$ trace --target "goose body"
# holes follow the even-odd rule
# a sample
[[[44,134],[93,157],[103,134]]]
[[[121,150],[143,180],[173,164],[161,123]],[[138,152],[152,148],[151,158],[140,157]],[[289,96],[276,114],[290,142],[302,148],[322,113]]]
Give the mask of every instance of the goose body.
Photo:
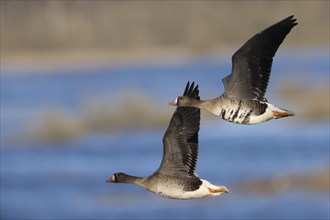
[[[217,196],[223,193],[229,192],[230,191],[226,188],[227,187],[214,185],[209,182],[208,181],[203,179],[199,179],[198,184],[194,179],[188,186],[187,182],[182,182],[182,184],[178,184],[177,178],[172,176],[171,177],[167,177],[167,181],[166,184],[159,184],[155,190],[153,192],[164,197],[175,199],[192,199],[212,197]]]
[[[168,175],[166,174],[156,173],[151,176],[144,178],[138,177],[134,177],[133,176],[134,181],[125,183],[130,183],[138,185],[145,188],[150,191],[156,194],[167,198],[178,199],[195,199],[200,198],[213,197],[229,191],[226,187],[214,185],[206,180],[200,179],[198,177],[190,178],[183,178],[179,176]],[[120,180],[121,176],[127,180],[127,177],[133,177],[122,173],[118,173],[113,175],[112,180],[108,178],[107,182],[116,182],[116,178]]]
[[[268,102],[265,93],[267,88],[271,70],[273,58],[277,50],[287,35],[297,23],[293,16],[291,16],[271,26],[255,35],[244,44],[232,57],[232,70],[231,74],[222,79],[225,91],[222,95],[216,98],[207,100],[198,100],[191,97],[184,96],[180,96],[174,101],[168,104],[176,106],[193,107],[203,109],[212,113],[227,121],[240,124],[258,124],[272,119],[276,119],[291,116],[295,114],[288,110],[280,108]]]
[[[256,124],[264,122],[269,120],[294,115],[291,111],[279,108],[267,102],[256,100],[235,99],[235,98],[226,97],[223,95],[214,99],[196,102],[195,100],[188,100],[192,108],[193,107],[200,108],[208,111],[215,115],[220,117],[225,120],[233,123],[242,124]]]
[[[160,166],[151,176],[145,177],[139,177],[133,176],[123,173],[115,173],[105,182],[112,183],[128,183],[140,186],[158,195],[169,198],[176,199],[193,199],[217,196],[230,191],[225,187],[220,185],[214,185],[207,181],[199,178],[195,171],[198,153],[198,135],[200,123],[200,110],[196,108],[184,107],[177,107],[177,108],[171,119],[169,126],[163,138],[163,157]],[[188,82],[184,92],[184,96],[193,98],[199,100],[199,93],[198,86],[195,87],[193,82],[190,86],[189,82]]]

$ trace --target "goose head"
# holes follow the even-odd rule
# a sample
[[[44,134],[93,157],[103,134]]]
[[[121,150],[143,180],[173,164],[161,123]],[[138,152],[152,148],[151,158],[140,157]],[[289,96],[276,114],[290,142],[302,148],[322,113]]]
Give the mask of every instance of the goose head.
[[[108,183],[129,183],[139,185],[145,187],[144,183],[142,182],[147,178],[133,176],[120,172],[114,174],[113,175],[105,181]]]
[[[173,101],[168,103],[169,105],[173,106],[190,107],[195,105],[193,104],[195,104],[197,100],[191,97],[185,96],[179,96]]]
[[[116,173],[114,174],[109,178],[105,181],[108,183],[122,183],[127,182],[128,175],[124,173]]]

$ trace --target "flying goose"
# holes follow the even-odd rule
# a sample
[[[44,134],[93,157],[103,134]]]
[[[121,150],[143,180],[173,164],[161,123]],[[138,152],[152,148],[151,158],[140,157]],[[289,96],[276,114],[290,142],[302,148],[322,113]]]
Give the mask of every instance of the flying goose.
[[[297,25],[296,21],[292,15],[260,32],[247,41],[232,57],[232,70],[231,74],[222,79],[225,91],[222,95],[216,98],[207,100],[201,100],[186,96],[178,96],[175,101],[169,103],[169,105],[187,107],[193,107],[206,110],[221,118],[230,122],[241,124],[255,124],[264,122],[272,119],[276,119],[289,116],[294,116],[293,112],[277,107],[267,101],[265,95],[270,75],[273,58],[278,48],[292,28]]]
[[[111,178],[107,179],[106,182],[111,183],[129,183],[138,185],[145,188],[150,191],[164,197],[175,199],[192,199],[217,196],[223,193],[230,192],[226,187],[218,185],[214,185],[207,181],[199,178],[195,171],[198,153],[198,135],[200,123],[200,110],[196,108],[184,107],[177,107],[177,108],[172,117],[167,130],[163,138],[163,157],[159,168],[151,176],[145,177],[139,177],[128,175],[124,173],[114,173]],[[194,86],[194,81],[190,86],[188,81],[183,95],[189,97],[199,100],[199,94],[198,85]]]

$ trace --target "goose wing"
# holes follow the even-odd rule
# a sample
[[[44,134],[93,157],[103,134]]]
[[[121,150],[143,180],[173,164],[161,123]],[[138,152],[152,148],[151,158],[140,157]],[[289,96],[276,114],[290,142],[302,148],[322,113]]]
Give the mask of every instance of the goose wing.
[[[232,71],[230,75],[226,76],[223,80],[225,90],[224,95],[230,97],[242,99],[255,99],[263,101],[265,100],[265,94],[269,80],[273,59],[274,56],[281,43],[294,26],[297,25],[296,20],[292,15],[260,32],[247,41],[232,57]]]
[[[198,135],[200,123],[200,110],[196,108],[188,107],[177,107],[172,117],[167,130],[163,138],[163,157],[159,168],[157,172],[167,175],[181,176],[188,177],[197,177],[195,171],[198,153]],[[199,100],[199,94],[198,85],[194,86],[194,82],[190,85],[188,81],[183,95],[191,97]]]

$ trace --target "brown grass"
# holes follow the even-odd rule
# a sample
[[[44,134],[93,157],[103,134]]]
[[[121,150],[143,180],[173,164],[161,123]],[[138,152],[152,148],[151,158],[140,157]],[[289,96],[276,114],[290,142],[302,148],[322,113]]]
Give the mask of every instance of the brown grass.
[[[307,121],[328,121],[330,118],[330,110],[329,103],[330,101],[329,84],[320,84],[312,86],[306,85],[297,79],[296,81],[287,81],[281,85],[281,86],[278,90],[278,94],[281,99],[291,100],[291,104],[296,106],[297,112],[296,110],[296,115],[300,120]]]
[[[169,59],[176,60],[186,56],[207,53],[217,53],[235,49],[256,33],[276,22],[292,14],[296,16],[299,23],[285,40],[285,47],[308,47],[329,45],[329,1],[177,1],[46,1],[1,1],[0,25],[1,29],[1,74],[16,71],[5,71],[9,68],[22,68],[33,71],[26,71],[44,73],[53,68],[83,68],[98,65],[115,65],[119,63],[135,62],[143,60],[152,63]]]
[[[195,52],[200,52],[223,48],[240,45],[249,37],[266,27],[292,14],[296,15],[300,24],[286,41],[287,45],[291,44],[295,45],[328,44],[329,40],[329,1],[201,1],[70,1],[1,1],[1,50],[5,50],[7,56],[10,52],[28,51],[63,50],[78,48],[82,49],[99,48],[109,48],[113,50],[124,50],[133,48],[166,47],[182,47]]]
[[[73,115],[61,109],[54,109],[47,111],[34,121],[40,122],[30,127],[30,129],[22,135],[24,140],[48,142],[68,140],[76,138],[85,134],[88,132],[113,132],[134,129],[143,129],[162,128],[166,129],[175,108],[162,108],[159,104],[154,102],[151,98],[137,91],[131,91],[123,94],[119,99],[120,101],[114,104],[110,104],[109,102],[102,100],[96,102],[91,100],[86,102],[81,108],[82,109],[81,114]]]
[[[282,175],[282,174],[271,176],[273,177],[257,180],[252,180],[244,181],[240,183],[240,187],[244,192],[249,193],[271,193],[287,191],[296,189],[300,189],[308,191],[324,191],[329,193],[329,172],[330,172],[329,168],[324,168],[326,169],[319,170],[312,172],[304,174],[296,174],[288,175],[290,174]]]
[[[86,128],[81,120],[70,115],[66,112],[61,110],[53,110],[44,113],[39,119],[35,121],[39,121],[39,124],[31,126],[31,128],[22,135],[24,140],[27,140],[41,142],[49,142],[49,141],[53,142],[64,141],[78,137],[82,135],[86,132]]]
[[[150,96],[138,91],[126,91],[120,96],[110,102],[108,97],[105,101],[91,98],[86,100],[80,108],[81,110],[79,114],[73,115],[62,109],[52,109],[44,112],[44,114],[34,120],[38,122],[36,126],[31,126],[29,130],[23,136],[29,140],[38,141],[61,141],[75,138],[90,132],[114,132],[135,129],[146,129],[161,128],[165,130],[175,109],[164,104],[155,102]],[[292,106],[295,106],[296,118],[300,121],[329,121],[329,89],[328,85],[323,85],[316,88],[310,88],[296,81],[295,83],[282,83],[278,93],[282,101],[290,100]],[[227,123],[216,117],[202,110],[202,120],[217,120],[221,123]]]

